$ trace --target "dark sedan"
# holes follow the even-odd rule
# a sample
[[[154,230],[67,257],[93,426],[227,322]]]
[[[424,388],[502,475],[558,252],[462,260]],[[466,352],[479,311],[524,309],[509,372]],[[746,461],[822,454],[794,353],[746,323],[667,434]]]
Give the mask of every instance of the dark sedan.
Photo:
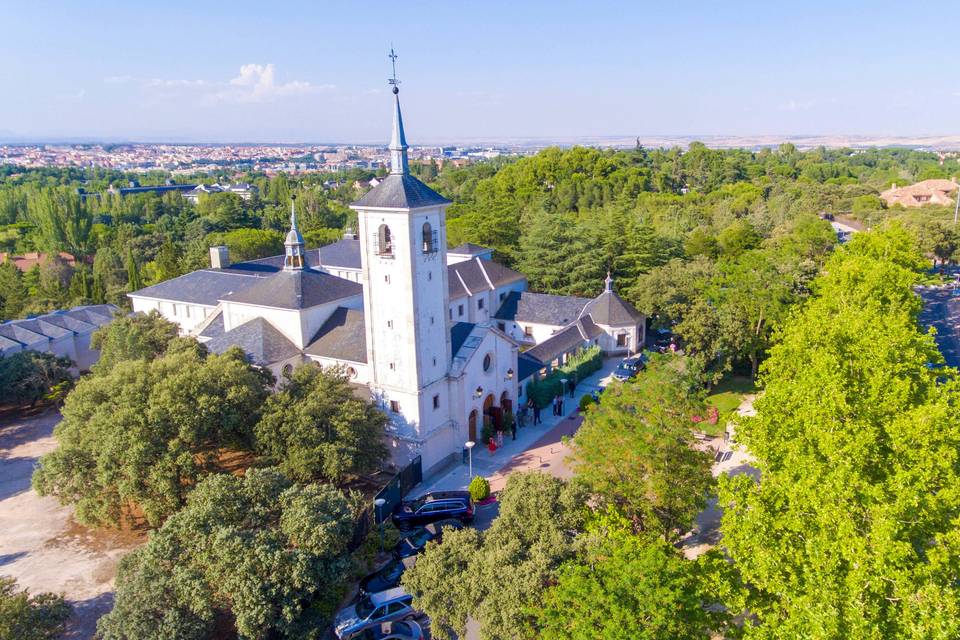
[[[359,582],[359,592],[361,596],[368,593],[376,593],[396,587],[400,585],[400,580],[405,570],[413,566],[416,560],[416,556],[400,559],[395,558],[378,570],[368,575]]]
[[[402,502],[396,506],[392,514],[392,521],[397,528],[402,530],[448,519],[455,519],[465,524],[472,522],[474,515],[474,506],[468,491],[439,491],[427,494],[415,500]]]
[[[403,559],[415,556],[423,552],[428,542],[433,541],[441,542],[444,530],[454,529],[455,530],[461,529],[465,526],[458,520],[447,520],[429,524],[415,531],[399,541],[393,550],[394,558]]]

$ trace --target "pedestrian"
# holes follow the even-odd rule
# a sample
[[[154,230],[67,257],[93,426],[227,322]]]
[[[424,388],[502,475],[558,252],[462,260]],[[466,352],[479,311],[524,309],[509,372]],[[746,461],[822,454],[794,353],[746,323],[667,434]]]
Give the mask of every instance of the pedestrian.
[[[558,413],[559,417],[564,415],[564,411],[563,407],[564,403],[564,399],[563,395],[559,395],[561,396],[558,396]]]
[[[541,416],[541,409],[538,405],[534,404],[533,411],[533,422],[534,426],[542,423]]]
[[[492,455],[496,452],[497,448],[497,446],[493,437],[491,436],[488,443],[487,447],[490,454]]]
[[[555,396],[552,400],[552,413],[555,417],[557,414],[557,400]]]
[[[569,379],[567,384],[570,397],[573,398],[576,386],[576,383],[572,377],[571,379]]]
[[[517,425],[516,421],[512,421],[510,425],[510,429],[512,437],[512,440],[516,441]]]
[[[497,446],[502,448],[503,444],[503,433],[502,429],[498,429],[496,433],[497,441]]]

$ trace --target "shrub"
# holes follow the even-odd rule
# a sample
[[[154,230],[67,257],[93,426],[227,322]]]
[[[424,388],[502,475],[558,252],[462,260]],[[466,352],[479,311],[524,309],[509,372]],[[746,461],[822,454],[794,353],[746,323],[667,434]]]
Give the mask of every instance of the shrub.
[[[585,411],[591,404],[595,404],[596,402],[592,395],[588,394],[584,394],[580,399],[579,404],[579,408],[581,412]]]
[[[26,590],[20,590],[13,578],[0,577],[0,638],[23,640],[54,640],[60,637],[64,629],[64,625],[71,612],[71,606],[64,601],[62,596],[49,593],[43,593],[31,596]]]
[[[0,404],[17,406],[34,405],[39,401],[48,397],[55,388],[59,390],[69,389],[72,379],[69,369],[72,364],[69,359],[58,357],[51,354],[27,350],[0,358]],[[65,383],[65,387],[58,387]]]
[[[561,379],[572,379],[579,382],[601,368],[603,363],[602,352],[598,346],[593,346],[570,357],[567,363],[553,371],[542,379],[530,382],[527,387],[527,397],[542,409],[550,404],[553,398],[565,392]]]
[[[469,490],[471,497],[474,501],[482,501],[489,497],[490,493],[490,485],[488,480],[481,476],[474,476],[469,485]]]

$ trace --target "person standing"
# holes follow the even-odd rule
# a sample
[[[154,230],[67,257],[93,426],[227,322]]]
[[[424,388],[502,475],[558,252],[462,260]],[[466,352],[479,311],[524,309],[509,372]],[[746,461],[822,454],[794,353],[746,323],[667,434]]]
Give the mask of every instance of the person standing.
[[[510,424],[510,429],[512,437],[512,440],[516,440],[517,427],[517,423],[516,420],[512,420]]]
[[[534,426],[542,423],[541,416],[541,409],[538,405],[534,404],[533,407],[533,422]]]
[[[557,399],[558,407],[558,416],[562,416],[564,415],[564,411],[563,407],[564,403],[564,397],[561,393],[561,395],[559,395]]]

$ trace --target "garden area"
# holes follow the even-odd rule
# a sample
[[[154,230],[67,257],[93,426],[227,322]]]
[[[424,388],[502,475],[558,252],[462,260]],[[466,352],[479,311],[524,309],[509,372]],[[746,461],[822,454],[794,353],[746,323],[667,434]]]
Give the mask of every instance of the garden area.
[[[710,419],[701,422],[698,427],[709,436],[718,436],[723,434],[728,421],[743,401],[746,395],[757,393],[759,389],[755,383],[749,376],[735,375],[729,375],[711,389],[705,399],[706,407],[715,409],[717,418],[715,422]],[[708,415],[712,415],[714,410],[710,409]]]

